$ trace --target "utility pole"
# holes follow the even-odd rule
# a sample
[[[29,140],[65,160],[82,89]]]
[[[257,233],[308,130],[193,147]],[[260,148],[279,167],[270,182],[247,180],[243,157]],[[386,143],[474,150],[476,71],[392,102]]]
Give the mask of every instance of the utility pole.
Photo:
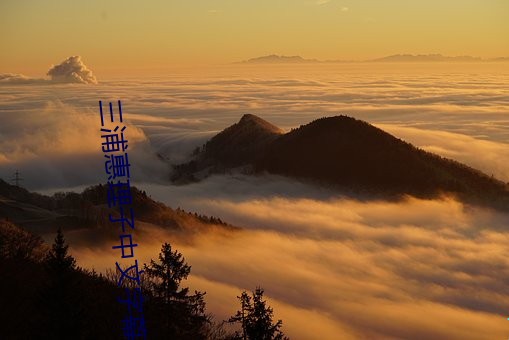
[[[15,184],[15,186],[19,187],[19,183],[24,179],[20,177],[20,173],[19,170],[16,170],[15,174],[14,172],[14,178],[10,181],[13,181]]]

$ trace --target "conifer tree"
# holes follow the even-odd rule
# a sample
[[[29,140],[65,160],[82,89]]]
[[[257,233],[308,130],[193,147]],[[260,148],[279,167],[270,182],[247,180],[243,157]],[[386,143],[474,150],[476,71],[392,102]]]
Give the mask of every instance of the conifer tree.
[[[240,323],[242,329],[241,333],[237,332],[235,336],[236,339],[248,340],[282,340],[287,339],[280,329],[282,326],[282,321],[280,320],[273,324],[273,309],[269,306],[267,304],[263,297],[264,292],[261,288],[257,288],[253,293],[251,297],[245,290],[238,298],[241,304],[241,309],[227,321],[231,323]]]
[[[79,277],[76,268],[76,260],[68,252],[68,248],[62,231],[59,227],[52,249],[46,255],[44,263],[48,277],[48,284],[44,287],[39,300],[38,306],[48,321],[45,327],[45,336],[52,339],[68,339],[77,334],[84,334],[83,324],[82,295],[82,287],[80,287]]]
[[[165,320],[166,336],[172,339],[200,339],[204,338],[205,327],[208,323],[208,319],[205,315],[205,304],[203,298],[205,293],[195,291],[195,294],[189,295],[189,288],[181,288],[182,281],[186,279],[190,273],[191,268],[185,261],[182,255],[177,250],[173,251],[169,242],[162,245],[159,261],[151,260],[149,265],[145,264],[144,269],[145,273],[148,277],[147,284],[148,288],[152,295],[156,298],[155,303],[159,305],[162,313],[166,316]]]
[[[68,252],[69,247],[66,242],[62,231],[60,227],[57,231],[57,235],[55,238],[54,243],[51,250],[47,253],[45,261],[47,265],[49,270],[54,272],[54,274],[59,275],[64,275],[69,274],[76,269],[76,261]]]

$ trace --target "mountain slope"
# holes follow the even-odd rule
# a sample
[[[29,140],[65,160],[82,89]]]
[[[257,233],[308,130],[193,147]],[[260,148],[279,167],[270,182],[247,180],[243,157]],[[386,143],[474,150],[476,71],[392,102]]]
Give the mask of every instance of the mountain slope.
[[[273,127],[271,138],[258,140],[254,132],[243,131],[243,135],[252,137],[243,140],[239,145],[236,132],[238,123],[226,129],[207,143],[219,147],[225,147],[227,152],[216,151],[211,152],[208,146],[198,154],[195,163],[195,171],[203,170],[202,166],[207,166],[210,172],[220,172],[230,165],[243,166],[257,173],[267,172],[310,181],[335,187],[344,191],[385,197],[401,196],[407,194],[419,197],[434,197],[447,193],[452,193],[467,201],[503,207],[509,202],[509,191],[505,184],[479,171],[462,164],[419,149],[365,122],[346,116],[338,116],[319,119],[285,134],[276,134]],[[223,166],[214,168],[215,163]],[[222,141],[216,145],[217,138]],[[201,160],[208,159],[206,164]]]
[[[223,165],[233,167],[241,165],[253,160],[252,155],[266,147],[270,142],[284,132],[279,128],[264,120],[254,115],[246,114],[241,118],[239,122],[227,128],[205,144],[203,156],[205,160],[220,161]]]
[[[102,236],[106,237],[113,236],[118,237],[118,225],[109,221],[109,214],[114,218],[120,218],[118,207],[109,209],[107,195],[108,186],[101,184],[87,188],[81,193],[58,193],[52,196],[47,196],[31,192],[23,188],[11,185],[0,179],[0,220],[6,220],[11,221],[31,232],[41,235],[53,235],[57,228],[60,227],[67,231],[92,230],[100,229],[102,232],[92,232],[98,237]],[[133,212],[138,230],[150,225],[181,231],[199,231],[215,226],[231,230],[236,228],[222,221],[218,218],[193,214],[179,208],[173,209],[152,199],[145,192],[131,186],[131,196]]]
[[[215,136],[204,145],[193,161],[175,167],[172,177],[173,181],[182,182],[196,179],[196,177],[202,177],[212,173],[222,172],[228,169],[246,165],[253,164],[258,156],[264,152],[268,145],[278,137],[283,134],[283,131],[274,125],[254,115],[248,114],[241,117],[239,122],[227,128]]]
[[[389,194],[408,194],[427,197],[449,192],[471,195],[481,194],[486,195],[507,193],[506,185],[472,168],[419,149],[365,122],[344,116],[322,118],[289,133],[274,141],[260,160],[256,162],[255,169],[288,176],[311,179],[334,184],[346,188],[352,187],[375,193],[382,192]]]

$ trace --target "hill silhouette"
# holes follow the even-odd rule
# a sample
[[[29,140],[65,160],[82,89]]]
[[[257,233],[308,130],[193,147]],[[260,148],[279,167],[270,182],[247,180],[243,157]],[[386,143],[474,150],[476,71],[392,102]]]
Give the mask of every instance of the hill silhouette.
[[[390,62],[401,63],[410,62],[417,63],[440,62],[507,62],[509,59],[508,57],[482,58],[468,55],[454,56],[445,56],[441,54],[433,53],[428,54],[419,54],[415,55],[411,54],[397,54],[389,55],[378,58],[363,60],[348,60],[336,59],[328,60],[308,59],[301,56],[288,56],[272,54],[253,58],[235,63],[237,64],[291,64],[312,64],[364,62]]]
[[[388,56],[371,60],[373,62],[478,62],[483,60],[479,57],[467,56],[444,56],[440,54],[421,54],[417,55],[407,54],[397,54]]]
[[[240,63],[249,64],[285,64],[289,63],[293,64],[298,63],[315,63],[320,61],[314,59],[306,59],[299,56],[287,56],[279,55],[271,54],[273,55],[268,55],[249,59]]]
[[[0,285],[2,301],[0,315],[5,323],[2,328],[2,339],[124,339],[122,328],[128,309],[118,298],[126,296],[126,286],[132,289],[133,284],[125,281],[118,285],[120,274],[112,271],[100,274],[95,271],[72,265],[64,269],[62,259],[50,259],[51,249],[41,238],[8,221],[0,220],[0,267],[4,271]],[[194,303],[186,288],[184,296],[189,299],[189,303],[171,304],[172,309],[161,310],[162,299],[152,288],[152,279],[144,277],[140,280],[143,293],[143,312],[146,332],[154,339],[219,339],[206,336],[215,330],[211,315],[205,315],[202,311],[193,309]],[[66,253],[66,259],[73,260],[72,254]],[[173,334],[167,334],[170,327]]]
[[[118,237],[118,227],[108,219],[111,213],[112,218],[120,218],[118,207],[108,208],[108,185],[102,184],[89,187],[81,193],[69,192],[60,192],[50,196],[43,195],[29,191],[23,188],[11,185],[0,179],[0,220],[4,219],[12,222],[35,234],[42,235],[52,234],[59,227],[67,231],[74,230],[88,230],[101,229],[100,233],[93,232],[97,235]],[[133,186],[131,186],[131,196],[133,212],[137,226],[136,230],[141,230],[147,225],[154,225],[160,227],[183,231],[195,231],[216,226],[232,230],[237,228],[230,225],[215,217],[202,215],[185,211],[179,208],[173,209],[160,202],[155,201],[144,192]]]
[[[241,118],[239,122],[227,128],[207,142],[204,147],[205,151],[206,160],[218,161],[227,166],[236,166],[241,165],[249,161],[252,154],[258,152],[266,146],[283,132],[282,130],[270,123],[254,115],[246,114]]]
[[[82,268],[70,252],[69,244],[60,229],[51,246],[44,242],[43,238],[0,216],[0,267],[3,271],[0,286],[2,306],[0,314],[4,322],[1,339],[125,339],[127,335],[125,319],[129,317],[139,318],[138,331],[129,334],[147,334],[154,339],[203,340],[227,340],[238,339],[237,335],[223,326],[225,322],[215,321],[214,316],[206,311],[205,292],[199,291],[192,292],[183,284],[192,269],[181,253],[171,247],[167,241],[163,244],[159,256],[139,265],[144,271],[138,282],[127,280],[120,272],[107,269],[104,273],[98,273],[93,269]],[[24,189],[1,182],[2,193],[31,201],[35,204],[59,204],[67,199],[65,194],[52,197],[31,193]],[[73,197],[95,204],[103,203],[102,186],[94,186]],[[186,216],[195,223],[220,225],[233,229],[219,220],[185,212],[178,208],[174,213],[181,217]],[[146,201],[141,211],[159,210],[158,203],[137,193],[138,198]],[[248,320],[272,320],[272,310],[267,307]],[[263,334],[272,334],[272,321],[268,327],[262,328]],[[93,242],[85,245],[89,249],[96,250],[97,244]],[[29,203],[21,203],[32,208],[45,209]],[[137,297],[134,288],[139,286],[142,293]],[[127,303],[134,307],[132,315]],[[277,330],[281,325],[280,320],[275,325]],[[127,265],[122,269],[127,271]]]
[[[506,208],[509,201],[509,191],[506,184],[464,164],[424,151],[383,131],[365,122],[346,116],[339,116],[322,118],[283,134],[271,124],[259,118],[255,120],[250,114],[249,119],[257,122],[252,131],[243,122],[246,116],[238,123],[233,125],[214,137],[196,154],[191,167],[188,163],[177,167],[174,176],[177,180],[188,179],[198,179],[192,175],[200,172],[201,175],[229,171],[233,169],[241,169],[249,173],[259,174],[264,172],[291,177],[338,188],[344,192],[384,198],[392,198],[407,195],[429,198],[447,194],[452,194],[468,202],[502,208]]]
[[[247,114],[241,117],[239,122],[227,128],[207,142],[202,148],[195,151],[195,155],[200,156],[189,162],[176,167],[172,180],[179,182],[183,182],[202,178],[209,174],[225,171],[228,169],[250,164],[254,161],[254,156],[264,152],[268,145],[278,137],[284,133],[281,129],[257,116],[251,114]],[[205,169],[205,173],[200,171]]]

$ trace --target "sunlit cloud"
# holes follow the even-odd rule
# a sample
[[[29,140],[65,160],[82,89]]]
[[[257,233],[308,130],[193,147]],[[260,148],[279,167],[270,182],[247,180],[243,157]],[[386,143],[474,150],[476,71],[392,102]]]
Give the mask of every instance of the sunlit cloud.
[[[71,56],[59,64],[53,66],[48,70],[47,75],[50,76],[50,80],[33,78],[20,74],[14,74],[10,73],[0,74],[0,83],[27,84],[60,83],[97,84],[97,80],[90,69],[83,63],[80,56]]]
[[[33,188],[41,188],[49,184],[53,187],[97,184],[104,181],[103,171],[104,167],[104,157],[101,148],[102,142],[99,115],[89,110],[78,109],[71,105],[65,104],[60,101],[46,101],[41,109],[14,114],[4,114],[0,128],[0,173],[3,178],[10,178],[14,169],[18,169],[24,174],[26,186]],[[128,142],[129,160],[132,165],[131,172],[135,178],[154,178],[163,177],[170,170],[156,158],[156,153],[152,151],[144,131],[126,121],[126,129],[125,137]]]
[[[51,77],[51,80],[55,82],[74,83],[97,84],[97,80],[90,69],[83,63],[80,56],[71,56],[65,60],[61,63],[57,65],[52,66],[48,72],[47,75]]]
[[[444,131],[430,130],[384,124],[380,124],[379,127],[400,138],[419,146],[424,149],[442,156],[462,162],[482,171],[489,175],[493,175],[498,179],[509,182],[509,149],[508,143],[502,143],[476,138],[462,134],[448,132]]]
[[[12,83],[17,84],[15,83],[22,84],[31,83],[35,83],[39,82],[40,83],[46,81],[43,79],[37,79],[31,78],[21,74],[5,73],[4,74],[0,74],[0,84],[3,83]]]
[[[300,69],[279,67],[265,70],[232,69],[227,72],[182,74],[153,79],[105,80],[96,86],[87,87],[56,84],[51,86],[23,85],[24,76],[8,75],[0,88],[0,170],[6,178],[19,166],[29,187],[44,189],[95,184],[104,179],[99,140],[97,100],[121,99],[132,142],[132,174],[139,176],[137,184],[155,198],[172,206],[215,216],[244,228],[241,232],[202,231],[187,235],[145,225],[139,234],[137,257],[142,263],[156,257],[162,242],[171,241],[192,266],[190,285],[195,289],[207,291],[208,310],[221,320],[233,315],[236,309],[236,296],[244,289],[264,288],[277,317],[283,319],[285,333],[299,339],[357,339],[491,339],[507,337],[506,312],[509,302],[508,215],[464,204],[449,196],[434,200],[424,200],[408,197],[399,202],[372,201],[362,202],[342,197],[337,191],[272,175],[251,177],[245,175],[213,176],[202,182],[181,186],[170,185],[167,180],[170,170],[155,154],[175,162],[183,160],[193,149],[224,128],[238,121],[244,113],[256,114],[287,130],[323,116],[346,114],[368,121],[396,136],[427,150],[458,160],[504,180],[509,179],[508,129],[507,108],[509,104],[504,77],[481,72],[473,78],[468,73],[455,73],[448,69],[431,72],[418,70],[378,69],[363,65],[345,65]],[[101,270],[112,267],[119,256],[110,250],[113,243],[81,247],[82,234],[70,231],[67,236],[80,265]]]
[[[19,131],[20,125],[12,126],[13,122],[27,124],[25,131],[45,123],[37,118],[31,124],[28,115],[39,117],[47,112],[48,101],[65,103],[66,107],[81,113],[97,114],[97,100],[106,98],[121,99],[126,109],[125,117],[145,135],[146,141],[154,154],[158,153],[171,163],[183,162],[194,148],[203,144],[206,140],[226,127],[238,121],[244,113],[256,114],[288,131],[319,117],[346,114],[372,123],[399,137],[427,150],[458,160],[505,181],[509,178],[506,145],[509,144],[507,110],[509,99],[504,88],[504,82],[488,73],[479,73],[474,80],[460,72],[455,75],[417,71],[408,72],[403,75],[397,70],[377,68],[373,65],[356,65],[360,69],[350,72],[347,65],[337,66],[313,66],[314,75],[310,78],[305,69],[283,68],[276,70],[233,67],[216,71],[230,76],[200,75],[192,72],[169,78],[116,80],[105,80],[83,92],[81,87],[55,83],[51,86],[29,86],[13,82],[1,83],[0,97],[2,113],[0,120],[2,128],[13,127],[5,133]],[[7,160],[16,161],[15,154],[26,153],[17,160],[27,159],[31,142],[21,141],[31,136],[19,133],[16,138],[9,137],[1,151],[3,164]],[[70,117],[63,114],[57,104],[56,115],[71,121]],[[32,148],[43,149],[50,140],[39,145],[32,143]],[[26,144],[26,149],[20,148],[14,154],[13,145]],[[9,75],[9,79],[19,79],[23,82],[23,77]],[[47,113],[49,121],[56,121]],[[67,132],[58,130],[57,136]],[[45,130],[36,130],[36,136]],[[149,169],[153,162],[145,165]],[[71,142],[68,149],[77,142]],[[47,183],[50,188],[51,176]]]
[[[208,309],[220,320],[233,315],[236,309],[235,297],[242,290],[263,286],[278,317],[284,320],[285,334],[302,339],[314,339],[318,333],[322,339],[336,339],[340,334],[343,339],[488,339],[502,337],[507,331],[503,321],[509,294],[505,277],[509,274],[506,246],[509,236],[504,227],[509,221],[509,215],[467,206],[450,198],[439,200],[424,200],[409,198],[403,202],[362,202],[340,198],[320,200],[276,197],[261,199],[211,199],[197,195],[193,198],[179,198],[184,205],[191,206],[193,199],[202,212],[218,214],[228,220],[247,227],[245,231],[228,233],[202,232],[186,237],[162,231],[148,230],[138,236],[143,247],[137,255],[145,261],[155,257],[162,241],[171,241],[192,265],[191,288],[207,290]],[[74,248],[74,252],[86,265],[101,269],[110,267],[115,261],[115,255],[101,250]],[[179,196],[179,189],[167,188],[167,196]],[[204,195],[209,188],[206,181],[200,185]],[[303,327],[305,318],[314,322]]]

